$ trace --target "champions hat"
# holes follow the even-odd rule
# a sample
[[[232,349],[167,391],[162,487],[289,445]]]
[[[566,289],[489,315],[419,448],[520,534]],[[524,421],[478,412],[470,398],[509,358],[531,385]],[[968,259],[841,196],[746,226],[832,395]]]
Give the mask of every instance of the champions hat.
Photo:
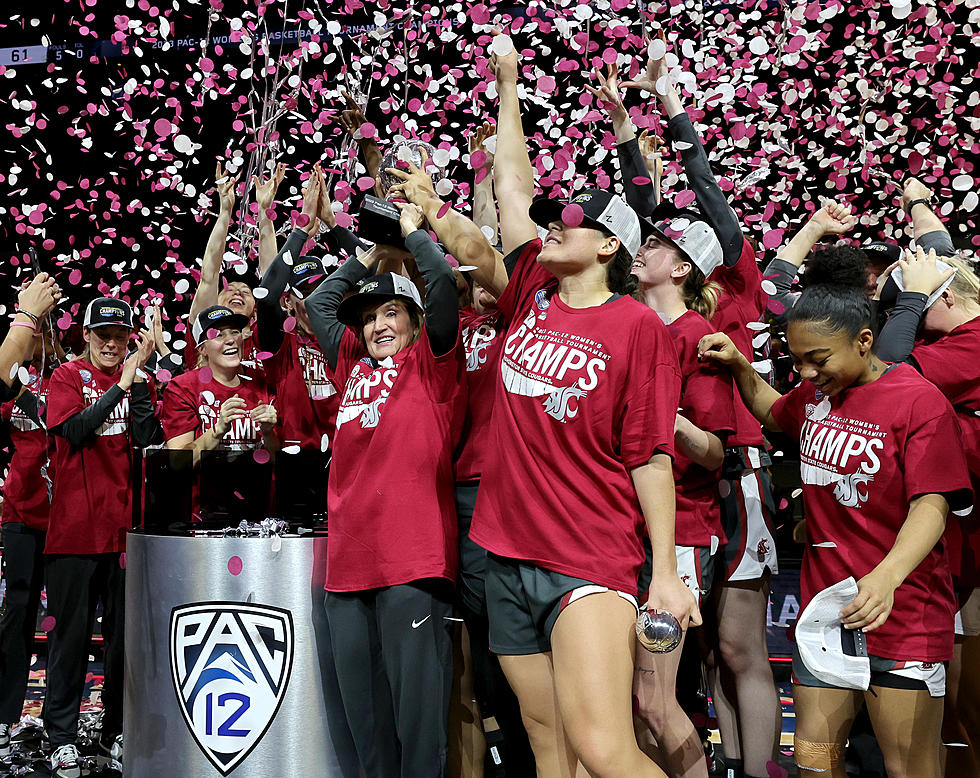
[[[95,328],[112,325],[122,326],[133,329],[132,309],[127,302],[118,299],[107,297],[101,297],[93,300],[88,304],[84,314],[83,327],[88,328]]]
[[[219,331],[223,328],[230,327],[236,329],[242,329],[250,323],[248,317],[234,312],[225,306],[215,305],[204,310],[198,315],[192,326],[192,335],[195,343],[199,345],[205,340],[216,336],[212,334],[207,334],[213,331]]]
[[[800,657],[806,667],[817,679],[836,687],[867,690],[870,684],[871,668],[863,632],[845,629],[838,613],[858,595],[857,583],[852,576],[815,595],[799,617],[795,629],[795,637]]]
[[[421,298],[417,289],[412,281],[405,277],[394,273],[386,273],[369,279],[362,284],[357,293],[350,296],[341,303],[337,311],[337,319],[345,325],[359,329],[364,325],[359,315],[367,307],[380,305],[386,301],[395,298],[413,305],[419,310],[423,310]]]
[[[723,250],[713,229],[705,222],[690,213],[682,212],[657,222],[653,226],[653,231],[676,248],[701,271],[706,279],[723,261]]]
[[[876,241],[871,243],[862,245],[860,248],[864,251],[871,263],[877,266],[885,267],[901,259],[903,255],[900,245],[883,241]]]
[[[641,221],[634,210],[620,196],[601,190],[587,188],[567,202],[542,197],[533,201],[529,209],[529,216],[538,225],[545,228],[553,221],[562,221],[562,213],[569,204],[581,206],[584,216],[582,224],[607,231],[618,238],[631,257],[635,256],[642,242],[642,234]]]
[[[307,255],[301,257],[292,267],[288,284],[290,289],[302,296],[315,284],[317,284],[326,277],[326,272],[319,258]]]

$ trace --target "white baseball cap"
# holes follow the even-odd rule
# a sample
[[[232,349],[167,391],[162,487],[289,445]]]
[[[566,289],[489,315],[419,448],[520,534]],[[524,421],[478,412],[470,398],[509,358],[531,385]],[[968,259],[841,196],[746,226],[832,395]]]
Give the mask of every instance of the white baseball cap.
[[[870,684],[871,670],[863,633],[844,629],[840,617],[840,611],[858,595],[857,583],[852,576],[823,590],[814,596],[800,615],[795,628],[795,637],[800,656],[807,669],[818,679],[836,687],[867,690]]]

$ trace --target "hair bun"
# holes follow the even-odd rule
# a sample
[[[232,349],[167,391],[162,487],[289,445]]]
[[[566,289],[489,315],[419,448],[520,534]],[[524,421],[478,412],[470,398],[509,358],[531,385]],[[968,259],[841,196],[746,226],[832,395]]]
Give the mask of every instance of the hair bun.
[[[805,286],[818,285],[865,289],[868,282],[868,259],[864,251],[853,246],[841,245],[828,248],[815,253],[807,262],[804,276]]]

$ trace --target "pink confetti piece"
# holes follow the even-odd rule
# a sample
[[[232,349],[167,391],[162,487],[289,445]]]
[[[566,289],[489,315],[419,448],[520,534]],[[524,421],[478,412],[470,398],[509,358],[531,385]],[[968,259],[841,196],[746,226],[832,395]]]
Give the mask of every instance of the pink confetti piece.
[[[243,560],[237,555],[232,557],[228,560],[227,567],[230,574],[237,576],[243,571]]]
[[[47,633],[51,632],[54,628],[56,624],[56,619],[52,616],[47,616],[40,622],[40,628],[42,632]]]
[[[264,464],[270,461],[271,457],[270,452],[264,449],[260,448],[253,451],[253,458],[256,463],[260,464]]]
[[[577,227],[581,225],[584,219],[584,212],[581,206],[576,203],[570,203],[563,208],[561,214],[561,221],[568,227]]]

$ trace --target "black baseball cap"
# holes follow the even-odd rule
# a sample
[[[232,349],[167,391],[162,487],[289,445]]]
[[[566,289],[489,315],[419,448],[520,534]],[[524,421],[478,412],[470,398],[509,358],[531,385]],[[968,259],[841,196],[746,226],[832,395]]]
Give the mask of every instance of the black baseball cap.
[[[91,301],[86,308],[82,326],[89,329],[112,325],[121,326],[133,329],[133,316],[131,307],[125,301],[109,297],[100,297]]]
[[[607,231],[618,238],[631,257],[635,256],[642,242],[652,229],[647,225],[648,230],[645,234],[643,222],[632,208],[619,196],[602,190],[594,189],[585,189],[568,201],[540,198],[533,201],[529,209],[529,216],[538,225],[545,228],[553,221],[561,221],[564,209],[571,204],[581,206],[583,213],[583,223],[588,226]]]
[[[392,273],[387,273],[370,278],[362,284],[357,293],[350,296],[341,303],[337,311],[337,318],[341,323],[358,329],[362,327],[361,312],[367,307],[380,305],[387,300],[396,298],[412,304],[419,310],[423,310],[420,295],[414,283],[406,277]]]
[[[885,267],[901,259],[903,255],[902,248],[898,245],[893,243],[882,241],[875,241],[861,246],[862,249],[873,264]]]
[[[207,334],[213,330],[218,332],[223,328],[230,327],[236,329],[242,329],[250,323],[248,317],[234,312],[225,306],[215,305],[204,310],[198,315],[192,326],[192,335],[196,344],[200,345],[203,341],[215,336]]]
[[[301,257],[291,268],[289,283],[289,288],[301,296],[313,286],[321,281],[326,277],[327,273],[320,259],[314,256],[307,255]]]

